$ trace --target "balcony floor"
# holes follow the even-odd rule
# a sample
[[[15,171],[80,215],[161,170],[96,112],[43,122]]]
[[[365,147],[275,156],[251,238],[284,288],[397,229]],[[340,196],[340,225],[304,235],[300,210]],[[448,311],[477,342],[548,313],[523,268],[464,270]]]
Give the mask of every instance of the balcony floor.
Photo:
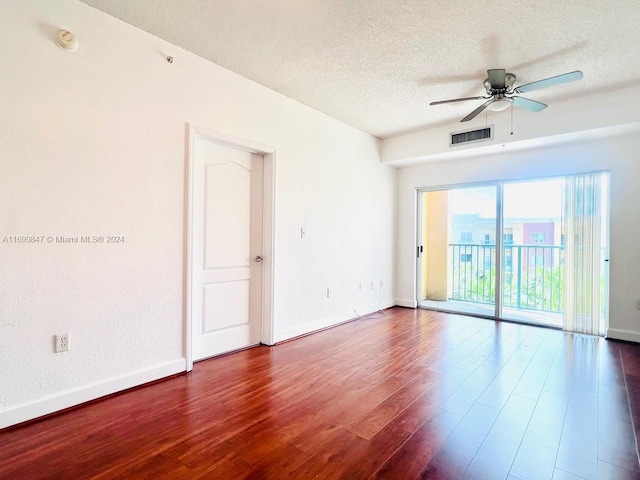
[[[558,313],[519,309],[508,307],[503,307],[501,319],[506,320],[511,320],[519,322],[556,328],[562,328],[563,324],[563,315]],[[457,301],[452,300],[446,301],[423,300],[419,302],[419,306],[423,308],[449,312],[483,316],[493,318],[495,314],[495,306],[471,302]]]

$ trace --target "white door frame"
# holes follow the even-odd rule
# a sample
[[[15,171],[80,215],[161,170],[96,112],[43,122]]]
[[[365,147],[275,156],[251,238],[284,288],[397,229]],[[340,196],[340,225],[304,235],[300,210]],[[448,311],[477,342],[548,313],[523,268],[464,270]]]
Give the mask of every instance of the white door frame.
[[[183,350],[186,361],[186,370],[190,372],[193,368],[192,333],[192,325],[193,321],[191,305],[192,281],[193,222],[194,146],[196,137],[202,137],[213,143],[246,151],[263,156],[264,161],[263,182],[263,229],[262,296],[262,312],[261,343],[268,345],[274,345],[273,289],[274,267],[275,176],[275,148],[267,145],[240,138],[192,124],[187,124],[187,131],[186,214],[186,231],[183,314],[185,319],[183,327]]]

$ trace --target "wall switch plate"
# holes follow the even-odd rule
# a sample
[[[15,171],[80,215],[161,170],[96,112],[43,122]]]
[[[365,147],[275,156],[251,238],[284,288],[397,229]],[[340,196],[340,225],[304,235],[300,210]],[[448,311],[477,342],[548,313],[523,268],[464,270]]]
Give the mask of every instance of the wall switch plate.
[[[59,335],[55,335],[55,353],[59,353],[69,351],[69,334],[63,334]]]
[[[327,298],[330,298],[331,296],[331,289],[329,288],[327,288]]]

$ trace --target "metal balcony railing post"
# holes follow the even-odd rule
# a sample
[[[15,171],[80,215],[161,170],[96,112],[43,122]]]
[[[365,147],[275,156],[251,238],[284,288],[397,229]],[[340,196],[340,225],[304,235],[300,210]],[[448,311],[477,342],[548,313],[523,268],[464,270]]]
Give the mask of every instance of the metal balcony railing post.
[[[517,309],[521,309],[521,287],[522,279],[521,252],[521,248],[519,245],[517,248],[518,252],[517,259],[517,263],[518,267],[517,268]]]

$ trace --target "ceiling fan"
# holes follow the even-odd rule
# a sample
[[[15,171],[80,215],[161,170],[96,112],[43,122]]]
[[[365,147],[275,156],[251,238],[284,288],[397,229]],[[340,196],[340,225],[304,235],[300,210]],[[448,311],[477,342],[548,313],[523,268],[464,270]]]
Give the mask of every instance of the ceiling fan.
[[[578,70],[523,85],[513,88],[517,76],[511,73],[507,73],[505,69],[487,69],[488,77],[483,84],[488,96],[478,96],[431,102],[430,105],[437,105],[472,100],[483,99],[488,100],[461,120],[461,122],[469,121],[486,109],[494,111],[503,111],[511,105],[534,112],[538,112],[546,108],[546,104],[515,95],[583,79],[583,73]]]

